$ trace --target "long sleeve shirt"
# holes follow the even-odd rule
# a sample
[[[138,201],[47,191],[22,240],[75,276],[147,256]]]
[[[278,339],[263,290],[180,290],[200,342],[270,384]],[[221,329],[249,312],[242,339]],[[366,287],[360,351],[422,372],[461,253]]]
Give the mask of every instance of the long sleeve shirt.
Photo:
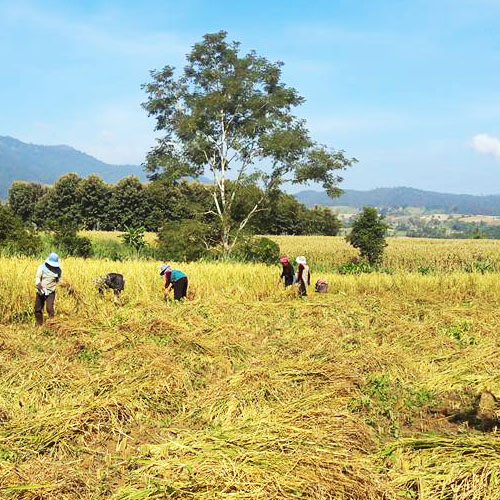
[[[309,266],[301,264],[300,264],[298,269],[297,278],[297,282],[299,282],[303,281],[305,285],[309,285],[310,283],[310,277]]]
[[[188,276],[187,275],[180,271],[176,270],[172,270],[164,273],[165,284],[165,288],[167,288],[171,283],[175,283],[177,281],[182,278],[186,278]]]
[[[60,279],[60,274],[54,273],[47,269],[45,265],[43,264],[38,267],[35,280],[35,286],[42,289],[42,291],[45,295],[49,295],[55,291]]]
[[[289,263],[285,265],[284,264],[282,271],[282,273],[280,277],[284,280],[284,285],[287,286],[292,285],[294,281],[294,271],[293,266]]]

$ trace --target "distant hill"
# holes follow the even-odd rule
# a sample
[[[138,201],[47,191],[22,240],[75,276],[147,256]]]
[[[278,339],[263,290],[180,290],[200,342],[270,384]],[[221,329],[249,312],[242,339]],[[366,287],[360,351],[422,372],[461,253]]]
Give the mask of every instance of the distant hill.
[[[380,208],[420,207],[435,212],[486,215],[500,215],[500,195],[479,196],[460,194],[448,194],[421,190],[405,187],[398,187],[394,188],[379,188],[367,191],[345,190],[342,196],[332,199],[327,196],[326,192],[311,191],[306,190],[295,194],[296,198],[307,206],[319,205],[334,206],[347,206],[359,208],[365,206],[372,206]]]
[[[24,143],[12,137],[0,136],[0,199],[6,199],[9,188],[14,180],[21,180],[51,184],[61,176],[69,172],[74,172],[83,177],[92,174],[97,174],[110,184],[128,175],[136,175],[144,181],[146,177],[141,167],[133,165],[114,165],[108,164],[66,145],[54,146],[47,146]],[[500,195],[480,196],[449,194],[426,191],[405,187],[379,188],[368,191],[346,190],[340,198],[331,199],[323,192],[309,190],[300,192],[295,195],[298,200],[308,206],[316,205],[361,207],[366,205],[381,208],[417,207],[436,212],[487,215],[500,215]],[[209,179],[201,176],[198,180],[204,183],[210,183]]]
[[[109,183],[113,183],[128,175],[136,175],[145,180],[145,174],[140,166],[128,165],[110,165],[68,146],[45,146],[25,143],[10,137],[0,136],[0,199],[6,199],[10,184],[15,180],[23,180],[51,184],[55,182],[59,177],[69,172],[75,172],[82,176],[87,176],[91,174],[97,174]]]

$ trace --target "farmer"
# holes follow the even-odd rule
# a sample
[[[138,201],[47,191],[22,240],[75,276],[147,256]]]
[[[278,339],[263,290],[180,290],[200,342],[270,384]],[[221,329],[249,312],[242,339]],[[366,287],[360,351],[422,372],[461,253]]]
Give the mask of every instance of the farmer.
[[[35,317],[37,325],[42,326],[43,324],[43,310],[45,305],[49,317],[54,317],[54,305],[56,288],[60,281],[62,272],[60,265],[59,258],[56,253],[51,253],[42,265],[39,266],[37,270],[35,282],[37,293],[36,292],[35,309]]]
[[[283,280],[285,288],[289,286],[294,284],[294,280],[295,276],[294,273],[294,269],[290,261],[288,256],[284,255],[279,260],[282,265],[282,272],[279,279]]]
[[[118,273],[109,273],[104,276],[100,276],[94,280],[95,283],[100,295],[103,295],[105,290],[109,289],[113,290],[115,304],[119,299],[122,291],[124,290],[125,280],[123,275]]]
[[[299,266],[297,276],[297,280],[296,280],[299,285],[299,296],[303,297],[307,295],[307,286],[310,285],[310,274],[309,267],[304,256],[300,256],[296,258],[296,262]]]
[[[188,280],[187,275],[180,271],[172,269],[172,267],[167,265],[161,265],[160,268],[160,275],[164,277],[165,282],[164,291],[166,297],[172,287],[174,291],[174,300],[180,300],[186,297],[187,293],[188,284]]]

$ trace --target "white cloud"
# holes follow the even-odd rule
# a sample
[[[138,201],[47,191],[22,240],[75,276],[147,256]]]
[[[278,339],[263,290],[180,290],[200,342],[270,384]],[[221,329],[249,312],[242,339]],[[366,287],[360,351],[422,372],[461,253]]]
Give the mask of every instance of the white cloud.
[[[480,153],[494,156],[496,159],[500,160],[500,140],[496,137],[486,134],[479,134],[474,136],[472,140],[472,146],[474,150]]]

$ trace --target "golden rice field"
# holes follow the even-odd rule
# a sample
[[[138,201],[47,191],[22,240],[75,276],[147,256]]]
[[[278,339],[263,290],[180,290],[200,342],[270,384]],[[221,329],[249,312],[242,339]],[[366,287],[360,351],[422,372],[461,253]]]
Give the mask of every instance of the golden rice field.
[[[425,270],[441,272],[462,271],[500,270],[500,240],[470,240],[432,239],[394,237],[387,239],[388,246],[385,250],[382,266],[395,271],[414,271]],[[357,255],[357,251],[353,248],[341,237],[315,236],[275,236],[271,237],[279,243],[281,248],[292,255],[306,255],[313,264],[323,269],[340,265]]]
[[[478,240],[470,239],[458,240],[392,237],[387,239],[388,245],[385,251],[382,267],[394,271],[417,271],[440,272],[463,271],[469,272],[482,271],[500,271],[500,240]],[[306,255],[314,268],[323,271],[327,271],[344,264],[357,255],[357,251],[347,243],[343,237],[315,236],[271,236],[280,246],[281,250],[291,256]],[[94,240],[118,239],[120,233],[106,232],[83,232]],[[155,233],[146,233],[146,241],[152,245],[155,241]]]
[[[308,255],[314,276],[328,279],[330,292],[301,299],[278,286],[279,267],[232,263],[178,264],[190,277],[189,301],[179,303],[163,300],[156,262],[63,259],[64,279],[71,287],[58,290],[56,317],[39,330],[33,324],[34,275],[38,261],[0,258],[0,499],[99,499],[295,499],[376,500],[380,499],[471,500],[500,500],[500,437],[497,431],[500,413],[495,397],[500,395],[500,274],[496,272],[443,272],[428,274],[404,271],[403,254],[411,269],[418,267],[410,258],[446,262],[450,251],[462,257],[482,255],[498,263],[498,246],[491,242],[391,240],[386,254],[398,272],[347,276],[315,269],[315,262],[331,263],[330,244],[335,247],[335,260],[351,254],[340,239],[280,237],[284,252]],[[99,299],[92,278],[110,271],[123,272],[127,279],[121,306],[115,306],[110,295]]]

